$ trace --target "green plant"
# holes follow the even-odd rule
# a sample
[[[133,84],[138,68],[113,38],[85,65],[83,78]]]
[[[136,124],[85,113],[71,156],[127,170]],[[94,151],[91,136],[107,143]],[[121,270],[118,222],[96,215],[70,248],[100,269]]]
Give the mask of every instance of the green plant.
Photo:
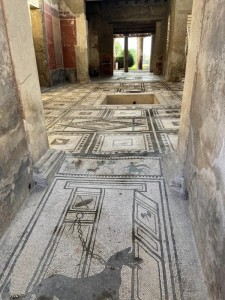
[[[118,65],[119,69],[125,68],[124,67],[124,51],[122,51],[120,56],[116,57],[116,62],[118,62]],[[129,68],[133,66],[135,62],[134,59],[134,58],[131,52],[129,50],[128,53],[128,66]]]
[[[137,51],[134,49],[129,49],[129,51],[133,57],[135,64],[137,61]]]
[[[117,57],[121,56],[122,50],[123,52],[121,44],[117,41],[115,41],[115,51],[116,57]]]

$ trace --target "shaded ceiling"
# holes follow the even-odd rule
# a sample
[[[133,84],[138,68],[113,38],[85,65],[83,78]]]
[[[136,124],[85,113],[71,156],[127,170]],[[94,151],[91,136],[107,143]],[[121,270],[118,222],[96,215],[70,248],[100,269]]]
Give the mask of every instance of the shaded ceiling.
[[[154,34],[156,29],[156,22],[161,20],[165,18],[165,14],[168,2],[167,0],[86,0],[87,4],[87,19],[92,15],[97,14],[104,18],[109,24],[113,24],[114,34],[138,34],[145,33]]]
[[[114,29],[114,34],[133,34],[146,33],[150,33],[154,34],[156,29],[156,22],[154,21],[150,22],[119,22],[113,23]]]

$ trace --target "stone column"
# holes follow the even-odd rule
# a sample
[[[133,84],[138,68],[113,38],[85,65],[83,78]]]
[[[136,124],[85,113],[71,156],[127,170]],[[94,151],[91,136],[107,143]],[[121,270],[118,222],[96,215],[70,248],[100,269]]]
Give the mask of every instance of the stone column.
[[[95,15],[90,18],[89,23],[89,63],[90,75],[95,76],[99,75],[100,69],[100,47],[101,35],[102,21],[100,17],[100,16]]]
[[[86,17],[85,10],[83,10],[82,13],[77,16],[76,21],[77,37],[76,54],[77,72],[77,76],[78,82],[88,82],[90,81],[89,77],[88,66],[89,62],[88,61],[88,27]],[[81,0],[83,5],[85,6],[85,4],[84,0]]]
[[[128,35],[125,35],[124,40],[124,72],[128,72]]]
[[[143,37],[138,37],[138,70],[142,70],[143,68]]]
[[[88,67],[89,63],[88,56],[88,29],[86,17],[86,4],[85,0],[60,0],[60,10],[63,14],[67,15],[71,15],[75,17],[76,21],[76,39],[77,43],[75,46],[76,57],[77,77],[78,82],[90,82]]]
[[[187,19],[188,13],[191,13],[192,5],[192,0],[171,0],[170,15],[170,28],[169,41],[166,66],[165,75],[166,80],[171,81],[182,81],[184,66],[186,61],[185,56],[185,44],[187,29]]]
[[[154,47],[153,58],[153,70],[154,74],[159,75],[163,73],[163,71],[164,65],[163,65],[166,49],[166,41],[167,25],[165,19],[164,21],[160,21],[156,23],[156,30]]]
[[[101,42],[100,49],[101,49],[101,53],[105,58],[105,66],[103,69],[103,75],[107,75],[112,76],[113,74],[113,25],[107,23],[103,20],[102,24],[103,26]]]
[[[24,200],[28,195],[32,187],[33,176],[32,175],[32,162],[36,163],[48,149],[48,144],[39,83],[35,55],[29,14],[27,1],[13,0],[0,0],[0,7],[0,101],[1,105],[0,122],[0,225],[0,238],[20,208]]]
[[[42,102],[35,54],[28,6],[26,1],[14,0],[16,1],[8,0],[2,0],[6,22],[7,36],[8,36],[12,62],[15,67],[14,68],[18,91],[21,101],[21,106],[23,113],[23,119],[25,128],[29,142],[28,143],[33,162],[37,162],[48,149],[48,142]]]
[[[154,58],[154,53],[155,39],[155,35],[154,33],[151,37],[151,46],[150,61],[150,72],[153,72],[153,64],[154,66],[153,62]]]

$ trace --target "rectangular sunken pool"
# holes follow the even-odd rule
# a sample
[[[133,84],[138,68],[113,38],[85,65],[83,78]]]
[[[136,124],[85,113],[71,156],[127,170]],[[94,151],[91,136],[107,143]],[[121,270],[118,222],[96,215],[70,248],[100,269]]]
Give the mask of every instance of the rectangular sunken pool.
[[[160,103],[156,94],[150,93],[140,93],[136,94],[132,93],[128,93],[124,94],[125,93],[121,94],[114,94],[106,96],[105,101],[101,104],[116,105],[126,105],[145,104],[160,104]]]

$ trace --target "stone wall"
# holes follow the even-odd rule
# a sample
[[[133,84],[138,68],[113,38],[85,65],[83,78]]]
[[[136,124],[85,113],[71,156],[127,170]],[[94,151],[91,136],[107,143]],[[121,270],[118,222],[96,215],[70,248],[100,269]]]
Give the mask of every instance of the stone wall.
[[[185,159],[187,147],[188,138],[190,121],[190,110],[193,90],[195,86],[196,74],[196,63],[200,46],[201,38],[201,30],[203,19],[203,13],[196,18],[192,18],[191,31],[190,38],[191,36],[190,42],[187,60],[185,80],[184,87],[183,99],[183,103],[181,115],[180,130],[178,145],[178,150],[179,158],[183,164],[183,159]],[[195,16],[201,10],[202,4],[199,2],[197,6],[196,2],[192,12]]]
[[[18,90],[21,100],[21,105],[24,121],[25,128],[29,141],[28,142],[32,159],[34,163],[38,161],[48,148],[48,144],[45,121],[43,113],[43,105],[41,99],[41,94],[39,84],[36,61],[30,21],[29,10],[26,1],[14,0],[2,0],[4,7],[7,33],[8,37],[10,50],[11,54],[12,62],[15,67],[15,76]]]
[[[186,39],[187,28],[188,14],[190,14],[192,10],[192,4],[193,0],[170,0],[169,18],[170,22],[168,47],[167,52],[166,67],[164,72],[166,80],[171,81],[181,81],[184,74],[184,72],[186,61],[185,47]]]
[[[102,23],[103,28],[101,41],[100,52],[100,56],[101,70],[102,75],[108,75],[112,76],[113,74],[113,25],[111,24],[106,23],[108,22],[103,21],[103,25]]]
[[[89,68],[90,74],[97,75],[98,75],[100,62],[100,43],[102,32],[102,18],[98,15],[93,15],[89,20]]]
[[[45,31],[43,21],[43,17],[42,10],[40,9],[36,9],[32,7],[32,9],[30,9],[31,22],[33,39],[36,59],[38,71],[40,86],[43,87],[47,87],[51,85],[51,81],[50,76],[48,61],[48,54],[46,44],[46,39],[44,33]]]
[[[97,15],[92,15],[89,19],[89,70],[91,75],[98,75],[100,71],[100,75],[113,75],[113,25],[107,23],[104,19]]]
[[[165,19],[164,21],[156,22],[156,30],[154,44],[153,52],[152,57],[152,65],[153,73],[157,75],[158,75],[162,74],[165,67],[166,46],[167,30],[167,23]]]
[[[224,283],[225,273],[225,197],[225,109],[224,101],[225,87],[225,46],[224,39],[225,17],[225,8],[223,0],[201,0],[203,1],[194,0],[194,3],[192,19],[194,20],[192,25],[185,87],[182,110],[182,120],[184,120],[180,134],[180,143],[179,147],[181,159],[185,161],[184,172],[186,184],[189,195],[189,205],[191,218],[204,273],[209,289],[211,299],[225,299],[225,287]],[[180,144],[187,145],[187,152]]]
[[[26,80],[23,82],[17,81],[15,72],[14,72],[12,59],[5,20],[5,12],[4,1],[0,0],[0,72],[1,76],[0,85],[0,153],[0,237],[7,227],[21,205],[23,201],[28,194],[31,187],[32,177],[31,160],[28,143],[28,136],[25,130],[23,120],[25,112],[23,110],[23,104],[21,100],[22,91],[18,87],[18,85],[27,85]],[[14,31],[14,40],[16,36],[20,36],[20,31],[18,31],[16,35]],[[11,7],[15,12],[18,6],[14,8],[14,3]],[[20,12],[24,7],[20,5]],[[18,5],[20,1],[15,1]],[[28,7],[26,6],[27,14],[28,12]],[[35,157],[39,153],[35,153]],[[14,25],[16,24],[16,19]]]

